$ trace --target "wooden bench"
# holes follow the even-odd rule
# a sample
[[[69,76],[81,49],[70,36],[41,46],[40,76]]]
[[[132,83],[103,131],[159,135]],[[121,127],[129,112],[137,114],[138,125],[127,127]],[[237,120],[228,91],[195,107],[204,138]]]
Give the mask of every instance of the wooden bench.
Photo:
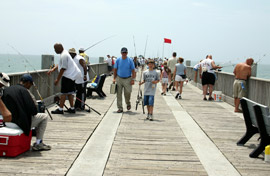
[[[99,79],[97,85],[97,87],[93,88],[89,87],[88,89],[87,87],[87,97],[91,97],[92,95],[93,90],[95,92],[101,97],[104,98],[102,97],[106,97],[106,95],[103,91],[102,89],[105,81],[106,75],[104,74],[102,74]]]
[[[268,107],[255,102],[250,100],[246,98],[242,98],[241,100],[241,104],[243,112],[246,128],[246,132],[244,136],[237,142],[237,145],[244,145],[254,134],[259,133],[260,135],[261,140],[259,146],[251,152],[249,156],[252,158],[256,158],[257,157],[264,151],[265,147],[266,146],[270,144],[270,120],[269,109]]]

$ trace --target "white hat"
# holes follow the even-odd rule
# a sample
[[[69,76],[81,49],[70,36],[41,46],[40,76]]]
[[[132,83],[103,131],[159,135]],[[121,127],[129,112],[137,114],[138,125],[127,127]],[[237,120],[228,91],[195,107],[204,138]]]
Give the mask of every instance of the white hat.
[[[79,51],[84,51],[84,48],[80,48]]]
[[[10,80],[9,76],[5,73],[1,73],[0,71],[0,83],[7,87],[11,86],[10,85]]]

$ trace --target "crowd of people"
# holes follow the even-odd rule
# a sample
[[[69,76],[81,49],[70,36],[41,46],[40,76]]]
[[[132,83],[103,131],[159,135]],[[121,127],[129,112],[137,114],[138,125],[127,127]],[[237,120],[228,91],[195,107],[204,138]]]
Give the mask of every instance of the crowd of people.
[[[182,99],[183,89],[184,82],[187,80],[187,73],[183,57],[178,57],[176,52],[173,53],[171,58],[167,59],[155,58],[157,59],[146,59],[143,57],[128,57],[128,49],[124,47],[120,50],[121,56],[117,58],[113,56],[107,55],[108,70],[113,76],[113,83],[117,83],[117,113],[124,113],[122,98],[123,91],[127,110],[131,110],[131,104],[130,100],[132,92],[132,87],[135,83],[136,78],[136,74],[141,67],[142,77],[138,83],[140,85],[144,85],[144,92],[143,103],[147,108],[147,114],[146,119],[152,121],[154,118],[153,111],[157,85],[160,82],[162,86],[161,96],[165,96],[169,89],[176,92],[175,99]],[[38,107],[36,99],[29,90],[34,83],[33,77],[29,74],[22,75],[19,84],[10,86],[10,80],[7,74],[0,72],[0,87],[2,91],[0,93],[0,113],[6,125],[13,124],[22,129],[25,134],[29,135],[32,128],[37,130],[36,140],[32,148],[37,151],[52,149],[49,145],[44,144],[43,140],[48,120],[48,114],[42,112],[38,112]],[[60,54],[59,64],[48,71],[48,76],[58,68],[58,75],[53,84],[56,86],[61,82],[61,94],[59,107],[50,113],[55,114],[64,114],[63,108],[67,97],[71,106],[64,112],[71,113],[84,110],[86,97],[86,85],[89,80],[89,58],[84,52],[83,48],[79,48],[79,53],[73,48],[66,51],[61,43],[54,44],[55,53]],[[212,58],[212,55],[207,55],[206,58],[194,66],[195,74],[199,73],[203,87],[203,100],[213,101],[212,93],[214,84],[217,78],[214,71],[223,67],[216,65]],[[253,58],[248,58],[245,63],[241,63],[237,64],[234,70],[235,79],[233,87],[233,96],[235,100],[235,112],[242,112],[239,108],[240,99],[247,95],[247,90],[246,81],[251,75],[251,67],[253,63]],[[76,93],[75,104],[73,94]]]

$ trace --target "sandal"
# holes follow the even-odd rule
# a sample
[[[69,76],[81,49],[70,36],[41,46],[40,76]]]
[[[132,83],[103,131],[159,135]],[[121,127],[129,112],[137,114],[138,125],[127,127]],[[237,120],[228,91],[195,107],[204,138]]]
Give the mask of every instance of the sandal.
[[[127,110],[130,110],[131,109],[131,105],[128,105],[127,108]]]
[[[123,111],[124,110],[118,109],[117,113],[122,113]]]

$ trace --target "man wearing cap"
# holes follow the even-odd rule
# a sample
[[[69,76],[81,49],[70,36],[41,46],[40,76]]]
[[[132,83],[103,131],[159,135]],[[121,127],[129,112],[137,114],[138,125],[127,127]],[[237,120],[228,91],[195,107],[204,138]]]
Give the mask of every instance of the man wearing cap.
[[[51,113],[55,114],[63,114],[63,108],[66,98],[66,96],[68,96],[70,107],[67,111],[67,112],[71,113],[75,113],[74,103],[73,100],[74,100],[73,93],[75,93],[75,80],[80,78],[81,77],[81,73],[79,69],[74,61],[68,52],[69,51],[64,50],[63,45],[57,42],[54,46],[55,52],[60,55],[60,57],[59,64],[57,65],[48,72],[48,76],[49,75],[58,68],[59,73],[54,83],[56,86],[61,79],[61,94],[62,94],[60,98],[60,107]]]
[[[35,127],[36,131],[36,141],[33,145],[32,149],[35,151],[48,150],[52,149],[51,148],[50,146],[43,143],[43,138],[46,128],[49,116],[45,113],[38,113],[32,117],[31,129]],[[27,89],[37,109],[38,107],[38,105],[35,96],[31,93],[29,89],[32,87],[33,83],[33,79],[31,75],[29,74],[25,74],[21,77],[20,81],[20,85],[21,85]]]
[[[52,148],[49,146],[44,144],[42,141],[43,136],[42,131],[42,126],[40,124],[43,119],[43,117],[41,120],[40,116],[36,116],[37,114],[37,109],[33,100],[30,95],[29,91],[23,86],[23,85],[19,84],[18,85],[14,85],[7,88],[4,89],[2,99],[6,107],[9,111],[12,118],[10,122],[12,123],[6,123],[7,126],[13,126],[17,126],[22,129],[25,135],[29,135],[32,127],[35,126],[39,128],[40,129],[38,132],[37,138],[37,142],[33,145],[33,150],[38,150],[36,151],[45,150],[49,150]],[[28,80],[33,81],[31,75],[27,75],[22,78],[24,80]],[[47,124],[47,119],[46,122]]]
[[[84,48],[80,48],[79,51],[79,55],[83,57],[85,60],[87,68],[90,64],[89,60],[89,56],[85,53]]]
[[[0,90],[1,88],[0,97],[0,117],[2,114],[3,120],[3,122],[10,122],[12,118],[11,112],[8,110],[1,98],[3,94],[3,87],[9,87],[10,85],[10,79],[8,75],[4,73],[1,73],[0,71]]]
[[[72,49],[69,49],[69,53],[74,60],[81,72],[82,76],[78,79],[75,80],[76,88],[76,97],[78,98],[75,102],[75,109],[78,110],[84,110],[85,106],[85,103],[82,103],[85,102],[86,100],[86,85],[88,80],[89,82],[89,74],[88,74],[86,65],[84,57],[77,55],[76,51],[74,48],[70,48]],[[82,102],[78,100],[79,99],[83,101],[84,102]]]
[[[117,113],[121,113],[123,112],[122,99],[122,91],[124,88],[124,93],[125,101],[127,105],[127,110],[130,110],[131,108],[130,98],[132,90],[132,85],[134,85],[135,75],[135,68],[133,60],[127,56],[128,52],[127,48],[123,47],[121,50],[121,54],[122,56],[117,59],[114,65],[114,74],[113,83],[117,82],[117,105],[118,109]]]

